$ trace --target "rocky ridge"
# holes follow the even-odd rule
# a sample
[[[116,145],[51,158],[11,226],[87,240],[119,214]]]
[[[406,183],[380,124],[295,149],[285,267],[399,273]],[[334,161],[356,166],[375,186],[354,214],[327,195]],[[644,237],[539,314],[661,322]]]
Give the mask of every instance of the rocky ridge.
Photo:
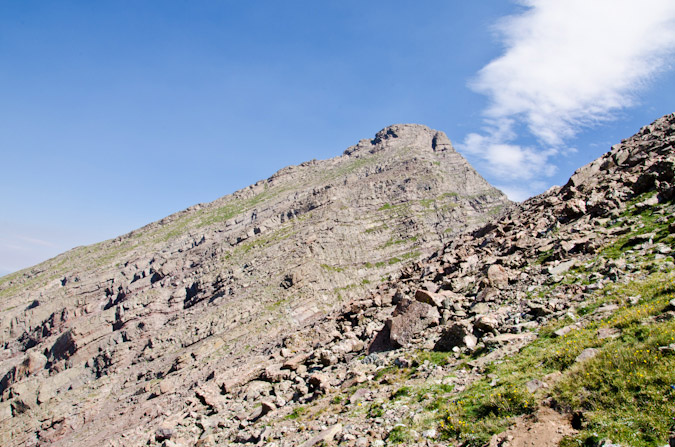
[[[555,446],[568,439],[587,445],[661,445],[667,442],[675,362],[675,266],[671,251],[675,248],[675,114],[656,120],[591,164],[577,170],[565,186],[552,189],[513,208],[478,229],[457,234],[422,259],[408,263],[392,277],[358,293],[338,309],[304,321],[286,333],[278,332],[252,350],[248,361],[225,369],[200,351],[200,343],[183,350],[164,374],[130,378],[126,397],[116,397],[117,404],[104,414],[139,419],[140,424],[114,438],[94,417],[79,425],[73,415],[73,400],[62,399],[80,386],[73,379],[52,416],[42,419],[35,443],[186,446],[191,445],[345,446],[432,445]],[[24,356],[15,356],[12,370],[5,376],[3,433],[15,430],[4,444],[20,439],[22,415],[39,415],[41,389],[35,401],[27,382],[44,372],[49,358],[29,349]],[[56,352],[73,352],[76,335],[62,336],[51,347]],[[611,395],[609,419],[601,419],[603,404],[593,400],[594,393]],[[104,373],[87,392],[106,393],[111,379]],[[148,363],[124,371],[148,371],[155,360],[137,359]],[[65,377],[71,366],[49,377]],[[623,405],[617,397],[625,393],[629,397]],[[99,439],[87,427],[102,430]]]
[[[0,279],[0,424],[2,445],[92,445],[106,442],[119,445],[142,445],[158,419],[181,419],[187,407],[209,401],[215,387],[225,393],[256,377],[270,361],[268,353],[279,339],[320,319],[340,303],[367,293],[411,260],[421,259],[461,232],[479,226],[511,205],[505,196],[482,179],[452,147],[445,134],[419,125],[394,125],[346,150],[341,157],[284,168],[268,179],[208,204],[201,204],[113,240],[73,250],[30,269]]]
[[[646,390],[648,383],[665,381],[675,365],[675,345],[663,341],[675,335],[675,281],[672,251],[675,246],[675,115],[669,115],[647,126],[597,160],[575,172],[566,185],[533,198],[477,230],[461,234],[423,260],[404,267],[395,279],[379,284],[374,291],[348,303],[326,317],[308,324],[268,348],[254,367],[226,380],[210,377],[198,382],[181,415],[159,414],[149,422],[143,440],[151,445],[342,445],[346,446],[391,445],[556,445],[592,424],[592,415],[573,408],[575,397],[565,400],[565,383],[583,383],[582,369],[612,350],[639,345],[634,334],[656,334],[661,337],[645,361],[662,365],[661,376],[636,388]],[[461,419],[466,399],[473,399],[472,405],[492,408],[488,416],[513,427],[507,431],[480,420],[471,422]],[[525,364],[529,368],[509,371],[509,363],[526,355],[541,359],[539,364]],[[666,421],[651,421],[650,430],[659,433],[654,442],[667,442]],[[589,445],[642,445],[634,432],[635,444],[613,444],[609,439],[588,441]],[[670,390],[665,384],[652,399],[668,402]],[[561,346],[560,351],[537,353],[546,345]],[[633,426],[647,408],[631,414]],[[503,366],[510,372],[508,377],[493,373]],[[518,379],[517,388],[510,384],[512,374]]]
[[[675,334],[675,279],[672,252],[675,247],[675,114],[653,122],[597,160],[576,171],[564,187],[552,189],[521,204],[502,217],[477,230],[460,235],[425,260],[406,266],[397,279],[379,285],[371,295],[345,305],[341,310],[284,340],[269,359],[278,363],[268,371],[281,371],[279,376],[264,373],[218,400],[216,420],[235,421],[201,433],[206,442],[244,443],[273,446],[316,445],[323,441],[348,446],[387,445],[482,445],[489,441],[490,446],[555,445],[583,428],[582,417],[547,394],[549,388],[578,372],[579,365],[599,355],[607,340],[621,339],[629,317],[670,341]],[[519,414],[530,414],[539,405],[533,419],[524,419],[525,432],[515,429],[485,439],[488,428],[482,434],[461,430],[468,422],[454,419],[458,400],[478,381],[497,388],[503,378],[489,372],[540,338],[569,341],[549,374],[540,364],[531,370],[511,372],[523,378],[517,394],[525,403]],[[285,403],[257,421],[231,412],[231,401],[242,405],[262,399]],[[675,364],[675,344],[659,346],[654,358],[665,368],[659,380],[667,379]],[[648,301],[640,295],[621,296],[621,289],[654,277],[648,286],[658,299]],[[661,442],[667,442],[667,417],[659,422]],[[653,399],[673,398],[666,384]],[[297,383],[307,384],[300,394],[283,391]],[[247,394],[261,382],[269,387],[253,396]],[[618,445],[606,439],[585,445]],[[541,428],[555,420],[552,434]],[[537,429],[546,434],[542,439],[531,438]],[[573,338],[585,331],[589,339]],[[652,424],[645,432],[658,429]]]

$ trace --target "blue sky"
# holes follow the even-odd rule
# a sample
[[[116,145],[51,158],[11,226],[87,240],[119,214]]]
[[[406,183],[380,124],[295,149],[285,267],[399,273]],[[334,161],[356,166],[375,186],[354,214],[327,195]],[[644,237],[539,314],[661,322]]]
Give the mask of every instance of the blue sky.
[[[3,163],[0,192],[0,275],[26,267],[76,246],[111,238],[199,202],[210,201],[269,176],[286,165],[336,156],[349,146],[393,123],[416,122],[444,131],[483,176],[518,200],[565,182],[571,173],[654,119],[675,111],[674,31],[675,7],[667,0],[597,0],[593,2],[545,0],[460,2],[456,1],[178,1],[0,1],[0,147]]]

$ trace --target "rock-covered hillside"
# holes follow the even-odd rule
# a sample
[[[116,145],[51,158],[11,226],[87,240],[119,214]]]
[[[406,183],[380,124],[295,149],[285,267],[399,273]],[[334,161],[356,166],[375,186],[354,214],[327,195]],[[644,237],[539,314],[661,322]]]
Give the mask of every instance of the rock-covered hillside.
[[[467,175],[475,176],[458,156],[422,127],[394,126],[348,150],[345,156],[317,164],[386,155],[399,174],[360,163],[360,181],[347,182],[351,202],[368,196],[377,204],[360,208],[311,192],[302,198],[324,204],[277,220],[290,228],[292,245],[270,237],[273,225],[257,225],[277,213],[250,201],[266,190],[240,192],[220,202],[180,214],[102,247],[119,247],[115,256],[138,256],[149,242],[174,246],[186,259],[169,271],[153,267],[169,260],[121,264],[120,273],[132,265],[136,273],[123,289],[98,289],[82,276],[58,271],[66,256],[3,282],[3,320],[5,351],[0,420],[3,445],[160,445],[167,446],[264,445],[273,447],[335,445],[355,447],[395,445],[434,446],[659,446],[675,442],[675,260],[675,115],[668,115],[648,126],[572,176],[568,183],[516,206],[509,204],[480,180],[484,192],[434,190],[431,200],[415,195],[427,174],[400,176],[403,164],[449,169],[444,157],[453,158]],[[486,224],[458,233],[450,220],[459,212],[478,219],[505,204]],[[331,224],[337,243],[327,231],[303,232],[308,224],[317,227],[321,210],[336,203],[339,211]],[[405,131],[423,135],[425,150],[404,161],[391,156],[418,139]],[[216,275],[214,258],[228,267],[242,266],[235,281]],[[33,318],[43,305],[76,302],[64,312]],[[239,231],[226,243],[208,245],[220,232]],[[306,180],[294,170],[313,169],[311,165],[281,172],[295,177],[283,186]],[[365,179],[379,175],[386,187],[372,189]],[[80,250],[80,262],[91,262],[95,249]],[[419,229],[414,235],[392,239],[391,232]],[[341,295],[343,303],[321,312],[320,300],[336,303]],[[277,266],[267,278],[260,277],[260,265]],[[281,304],[268,299],[279,290],[288,293]],[[109,320],[105,332],[97,333],[97,318]],[[212,232],[201,224],[217,214]],[[418,245],[419,260],[403,254]],[[41,276],[53,276],[51,286],[40,285]],[[427,210],[433,206],[438,224],[432,224]],[[378,268],[387,279],[366,275]],[[326,285],[331,281],[344,281],[335,290]],[[330,198],[341,182],[333,179]],[[194,284],[197,276],[212,279]],[[380,242],[363,247],[372,238]]]
[[[321,318],[341,303],[362,296],[399,270],[406,263],[424,258],[463,231],[478,227],[511,206],[505,196],[482,179],[452,147],[445,134],[418,125],[394,125],[346,150],[341,157],[284,168],[268,179],[208,204],[198,205],[116,239],[70,251],[37,266],[0,279],[0,444],[5,445],[144,445],[160,421],[181,419],[206,397],[196,397],[195,390],[215,384],[225,393],[270,363],[269,352],[283,338]]]
[[[578,170],[565,186],[530,199],[482,228],[458,236],[424,260],[404,267],[397,279],[380,284],[372,293],[345,305],[342,309],[284,338],[257,370],[230,381],[207,380],[195,388],[195,401],[181,417],[159,417],[148,442],[169,444],[301,446],[328,445],[355,446],[413,445],[518,446],[596,445],[649,446],[675,443],[675,278],[673,254],[675,236],[675,114],[661,118],[592,163]]]

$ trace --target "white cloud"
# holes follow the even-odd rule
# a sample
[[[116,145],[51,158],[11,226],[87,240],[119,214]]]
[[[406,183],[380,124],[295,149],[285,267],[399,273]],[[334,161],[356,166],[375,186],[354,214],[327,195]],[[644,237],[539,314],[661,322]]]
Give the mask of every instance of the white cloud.
[[[497,188],[507,195],[508,198],[513,201],[520,202],[525,200],[531,196],[531,192],[529,188],[524,188],[516,186],[510,185],[505,185],[499,186],[498,184]]]
[[[564,0],[529,0],[521,2],[530,8],[522,15],[505,18],[498,27],[506,47],[505,53],[485,66],[471,85],[474,89],[489,96],[492,101],[486,113],[491,118],[517,118],[527,125],[530,132],[547,145],[559,145],[567,138],[574,136],[580,126],[591,125],[610,118],[610,113],[634,104],[636,92],[666,65],[675,48],[675,2],[671,0]]]
[[[464,143],[459,145],[460,149],[464,152],[480,158],[492,174],[504,180],[529,180],[541,176],[552,176],[556,170],[555,166],[547,162],[550,157],[555,154],[556,150],[541,151],[528,147],[506,143],[512,138],[505,138],[505,129],[486,128],[486,135],[471,133],[465,139]]]
[[[483,159],[493,173],[508,181],[518,178],[524,180],[549,176],[554,172],[550,157],[567,151],[561,149],[565,140],[572,138],[584,127],[589,127],[610,119],[614,113],[637,102],[637,95],[659,72],[671,68],[669,59],[675,52],[675,0],[520,0],[526,9],[522,14],[504,18],[496,28],[505,48],[504,54],[481,69],[471,85],[473,89],[488,96],[489,104],[485,112],[487,128],[484,135],[470,134],[460,147]],[[524,126],[544,148],[522,147],[514,143],[517,139],[515,129]]]

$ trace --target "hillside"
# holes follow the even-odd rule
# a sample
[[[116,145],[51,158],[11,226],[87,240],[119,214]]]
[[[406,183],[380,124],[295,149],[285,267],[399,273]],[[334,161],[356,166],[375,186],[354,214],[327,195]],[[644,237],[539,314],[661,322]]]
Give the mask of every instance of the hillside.
[[[254,443],[273,446],[338,444],[347,446],[406,445],[526,446],[586,445],[659,446],[675,442],[673,427],[675,388],[675,276],[672,252],[675,245],[675,114],[661,118],[592,163],[578,170],[566,185],[531,199],[480,229],[460,235],[432,255],[403,269],[399,277],[310,327],[283,340],[269,358],[278,362],[232,387],[220,385],[221,393],[206,383],[195,394],[204,398],[197,406],[215,424],[201,430],[203,444]],[[192,422],[168,420],[166,428],[179,443]],[[306,384],[301,393],[291,393],[295,384]]]
[[[426,446],[660,446],[675,442],[672,423],[675,416],[675,114],[662,117],[573,174],[567,183],[515,206],[488,185],[451,148],[444,135],[420,126],[393,126],[347,150],[342,157],[285,169],[270,179],[208,205],[199,206],[113,241],[77,250],[2,281],[3,368],[0,425],[3,445],[161,445],[374,446],[397,445]],[[331,188],[284,189],[319,179]],[[265,184],[283,191],[266,193]]]
[[[70,251],[37,266],[0,279],[0,429],[2,445],[94,445],[105,441],[121,445],[145,444],[151,426],[160,413],[182,414],[200,383],[234,379],[266,363],[268,350],[281,338],[320,319],[343,302],[363,295],[394,274],[406,262],[422,259],[461,232],[484,223],[511,205],[504,195],[482,179],[452,147],[445,134],[418,125],[395,125],[382,130],[371,140],[363,140],[336,158],[287,167],[268,179],[208,204],[198,205],[110,241]]]

